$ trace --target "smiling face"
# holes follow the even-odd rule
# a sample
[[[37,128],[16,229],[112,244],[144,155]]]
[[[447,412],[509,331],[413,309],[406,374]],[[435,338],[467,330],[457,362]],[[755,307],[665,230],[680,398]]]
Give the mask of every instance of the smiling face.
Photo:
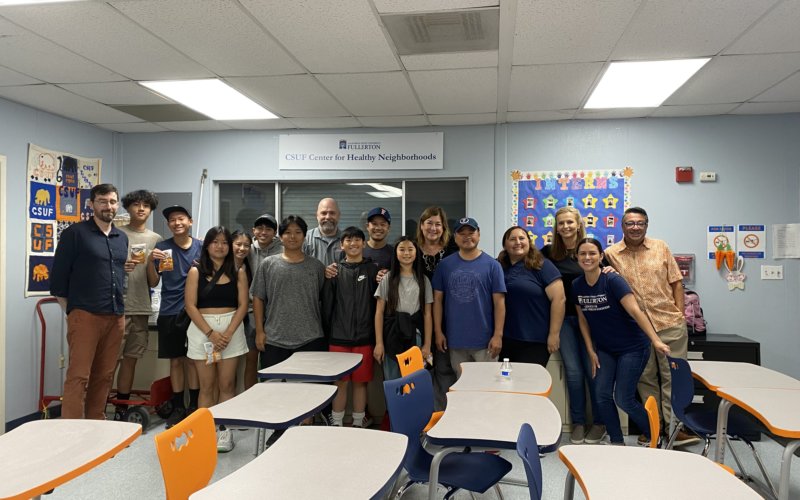
[[[224,233],[219,233],[210,243],[208,247],[208,252],[210,257],[214,260],[224,260],[228,254],[230,250],[228,239]]]
[[[316,214],[317,219],[320,230],[325,236],[333,236],[337,232],[340,215],[338,206],[335,200],[331,198],[325,198],[319,202],[318,208]]]
[[[105,223],[111,223],[116,215],[118,204],[118,195],[114,191],[106,194],[97,194],[94,200],[90,200],[95,218]]]
[[[577,233],[581,223],[577,215],[570,213],[563,213],[556,216],[556,230],[558,234],[564,242],[570,242],[574,243],[575,238],[577,237]]]
[[[438,244],[444,232],[442,220],[440,216],[434,215],[422,222],[422,232],[427,243],[434,244]]]
[[[275,236],[276,232],[273,228],[265,224],[264,224],[253,227],[253,234],[260,247],[263,248],[269,245],[273,240]]]
[[[624,238],[626,245],[636,247],[642,244],[646,236],[648,223],[645,215],[631,212],[625,215],[623,218],[622,226]]]
[[[458,247],[461,251],[468,252],[476,249],[480,241],[480,230],[477,230],[469,226],[465,226],[455,233],[455,240]]]
[[[416,258],[416,248],[412,241],[402,241],[395,247],[397,258],[400,264],[406,266],[412,265]]]
[[[595,244],[591,243],[582,243],[577,250],[577,256],[580,267],[586,272],[590,272],[598,270],[603,257],[603,253],[599,250]]]
[[[367,229],[370,240],[377,242],[381,242],[388,236],[390,229],[390,225],[385,218],[379,215],[375,215],[367,222]]]
[[[358,262],[363,259],[364,239],[357,237],[346,237],[341,240],[341,248],[345,254],[347,262]]]
[[[511,231],[503,243],[505,251],[506,251],[512,263],[515,263],[523,259],[528,253],[530,249],[530,240],[527,234],[522,229],[516,228]]]
[[[169,217],[168,222],[168,226],[174,237],[186,236],[190,234],[190,230],[192,226],[192,219],[186,214],[182,212],[172,212]]]
[[[284,230],[280,237],[284,247],[285,251],[293,251],[295,252],[301,250],[305,238],[301,227],[295,223],[290,223]]]
[[[152,211],[152,209],[149,203],[142,201],[136,201],[129,206],[127,210],[130,216],[131,224],[135,225],[139,225],[145,223],[150,215]]]
[[[242,235],[237,236],[233,243],[234,257],[237,263],[237,264],[241,264],[249,255],[251,244],[251,242],[247,235],[242,234]]]

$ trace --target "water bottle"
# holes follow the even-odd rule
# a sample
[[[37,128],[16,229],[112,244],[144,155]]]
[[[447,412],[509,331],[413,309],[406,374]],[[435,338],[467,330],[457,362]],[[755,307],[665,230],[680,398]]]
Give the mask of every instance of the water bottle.
[[[502,362],[500,373],[502,378],[505,380],[510,380],[511,378],[512,367],[509,358],[504,358]]]

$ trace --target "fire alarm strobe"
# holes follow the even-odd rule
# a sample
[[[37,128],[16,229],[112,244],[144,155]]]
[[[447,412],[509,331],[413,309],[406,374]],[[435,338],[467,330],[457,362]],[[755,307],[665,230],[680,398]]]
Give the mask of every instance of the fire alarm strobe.
[[[689,183],[693,182],[693,167],[689,166],[677,166],[676,169],[676,182],[681,183]]]

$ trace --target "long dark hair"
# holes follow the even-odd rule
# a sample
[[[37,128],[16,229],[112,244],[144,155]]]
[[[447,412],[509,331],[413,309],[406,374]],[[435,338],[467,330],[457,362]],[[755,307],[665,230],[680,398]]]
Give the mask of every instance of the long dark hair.
[[[233,253],[233,243],[240,237],[245,237],[252,243],[253,238],[249,231],[244,230],[240,229],[233,232],[231,236],[231,256]],[[248,285],[252,284],[253,275],[249,260],[249,257],[245,257],[243,264],[247,277]],[[234,261],[235,264],[235,258]]]
[[[198,267],[201,277],[208,279],[213,278],[215,271],[213,262],[209,256],[208,248],[213,241],[222,233],[225,237],[228,244],[229,250],[223,261],[221,268],[224,274],[228,276],[232,282],[237,283],[237,277],[233,254],[231,233],[223,226],[216,226],[208,230],[204,238]]]
[[[506,241],[514,230],[519,229],[528,237],[529,243],[529,249],[523,260],[525,268],[529,270],[541,270],[544,262],[544,257],[541,252],[537,249],[531,241],[526,230],[519,226],[512,226],[504,232],[501,242],[504,248],[499,254],[497,259],[505,270],[511,267],[511,261],[505,248]]]
[[[409,242],[414,246],[415,252],[415,259],[412,265],[412,273],[417,282],[419,290],[419,299],[420,311],[423,311],[425,306],[425,277],[420,250],[413,237],[406,235],[400,237],[394,244],[394,251],[391,262],[388,286],[387,309],[387,314],[392,314],[396,311],[399,300],[399,288],[401,277],[401,265],[397,257],[397,248],[400,243]]]

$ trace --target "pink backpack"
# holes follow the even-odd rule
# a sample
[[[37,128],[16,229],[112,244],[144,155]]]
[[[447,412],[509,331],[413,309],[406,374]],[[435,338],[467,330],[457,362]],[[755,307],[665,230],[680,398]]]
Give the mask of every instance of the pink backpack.
[[[684,292],[684,302],[685,300],[684,313],[685,319],[687,323],[687,330],[690,335],[701,335],[706,333],[706,322],[703,315],[703,310],[700,305],[699,296],[696,292],[686,289]]]

